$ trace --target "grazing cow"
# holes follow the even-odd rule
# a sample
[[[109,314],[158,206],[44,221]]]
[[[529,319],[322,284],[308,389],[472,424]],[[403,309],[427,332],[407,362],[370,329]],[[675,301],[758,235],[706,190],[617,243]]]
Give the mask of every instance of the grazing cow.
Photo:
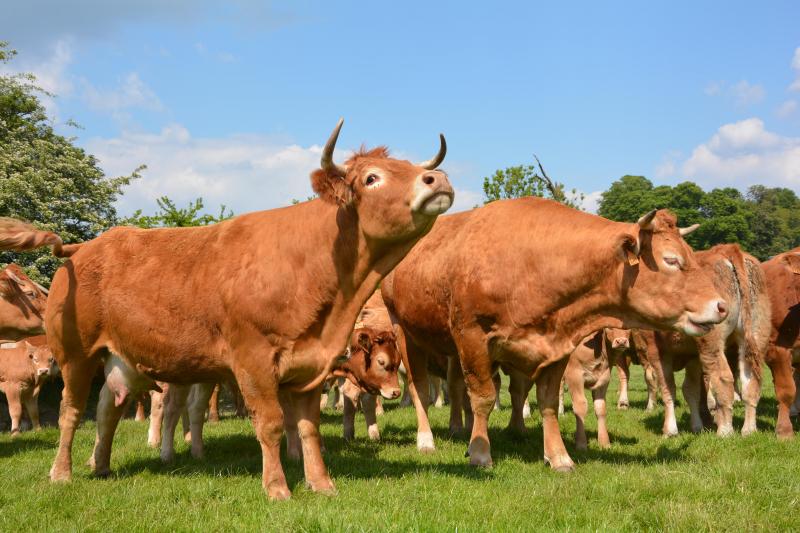
[[[335,490],[322,458],[318,425],[321,385],[344,349],[360,309],[381,281],[453,203],[454,192],[445,173],[437,169],[447,152],[443,135],[439,152],[432,160],[417,164],[389,157],[387,148],[357,151],[345,164],[333,163],[333,151],[342,124],[341,120],[323,149],[320,168],[311,174],[312,186],[320,198],[284,208],[250,213],[205,227],[144,229],[117,227],[84,244],[66,245],[53,233],[33,230],[0,232],[4,248],[20,250],[51,244],[55,255],[69,258],[54,276],[45,317],[50,332],[48,340],[61,369],[65,384],[60,419],[61,439],[50,477],[55,481],[72,479],[71,442],[88,398],[90,382],[96,368],[103,364],[108,385],[98,408],[111,414],[98,419],[98,437],[94,452],[96,475],[109,475],[112,439],[127,396],[155,388],[155,380],[186,384],[235,377],[251,412],[263,457],[262,487],[273,500],[291,497],[280,460],[280,443],[285,418],[280,398],[290,398],[302,441],[306,481],[313,491],[331,493]]]
[[[778,405],[778,414],[776,426],[776,433],[779,438],[785,439],[793,437],[793,430],[790,418],[790,412],[795,410],[797,384],[796,380],[800,377],[800,344],[800,248],[796,248],[791,251],[779,254],[762,264],[767,283],[771,306],[771,332],[765,360],[772,373]]]
[[[619,337],[612,340],[608,330],[601,330],[584,338],[569,357],[569,361],[564,372],[564,379],[572,399],[572,408],[576,421],[575,444],[578,450],[587,450],[587,439],[585,429],[585,420],[588,408],[584,389],[590,390],[592,394],[595,413],[598,423],[598,443],[601,448],[609,448],[610,444],[606,421],[606,394],[611,375],[610,370],[610,361],[614,356],[614,343]],[[616,349],[621,345],[618,341]],[[618,332],[623,330],[613,329]]]
[[[468,453],[472,465],[492,465],[488,434],[488,417],[495,404],[496,391],[491,378],[500,362],[512,367],[536,382],[538,403],[543,419],[545,460],[558,472],[575,468],[565,448],[557,424],[558,391],[568,357],[583,338],[603,327],[649,327],[678,329],[692,335],[702,335],[726,316],[726,304],[714,287],[708,274],[699,268],[690,247],[683,241],[674,216],[666,211],[652,211],[633,224],[614,222],[539,198],[531,197],[493,202],[481,208],[441,218],[427,236],[382,283],[383,296],[394,321],[401,327],[398,342],[412,384],[411,393],[419,416],[418,449],[429,450],[435,447],[427,418],[427,358],[431,355],[459,360],[466,383],[474,419]]]
[[[724,321],[717,325],[706,336],[694,338],[672,331],[641,332],[655,350],[649,358],[661,383],[662,396],[665,406],[664,434],[668,436],[678,432],[674,408],[675,383],[674,371],[686,367],[686,375],[683,386],[684,395],[691,412],[691,430],[698,433],[704,426],[704,417],[710,422],[706,411],[703,375],[708,376],[710,390],[716,402],[715,418],[718,436],[726,436],[733,433],[734,377],[729,359],[739,372],[742,399],[745,405],[745,418],[742,430],[743,436],[756,431],[756,408],[761,392],[761,367],[769,340],[771,324],[770,317],[770,303],[764,274],[757,259],[745,253],[735,244],[723,244],[695,254],[698,264],[711,275],[717,290],[729,303],[729,312]]]
[[[27,411],[35,431],[40,429],[38,398],[41,386],[45,380],[57,373],[55,361],[44,337],[44,336],[30,338],[16,342],[3,342],[0,346],[0,388],[7,398],[12,426],[11,431],[12,435],[18,434],[24,406]]]
[[[30,279],[18,265],[12,263],[0,271],[0,339],[17,340],[44,333],[44,313],[48,291],[43,287]],[[9,227],[9,219],[0,219],[0,230]]]
[[[647,346],[641,342],[636,342],[636,336],[632,331],[612,328],[606,328],[606,335],[610,337],[613,355],[610,359],[611,365],[616,366],[620,384],[617,408],[623,410],[629,408],[628,386],[630,375],[630,364],[638,364],[643,367],[648,396],[646,407],[646,411],[652,411],[655,407],[658,384],[653,367],[647,359]]]

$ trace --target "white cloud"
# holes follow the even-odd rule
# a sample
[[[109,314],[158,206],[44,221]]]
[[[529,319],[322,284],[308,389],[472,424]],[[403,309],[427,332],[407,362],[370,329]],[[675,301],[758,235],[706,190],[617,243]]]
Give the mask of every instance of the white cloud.
[[[774,186],[785,186],[797,189],[800,185],[800,138],[785,137],[766,130],[763,121],[758,118],[751,118],[738,122],[724,125],[707,142],[696,147],[689,158],[682,166],[682,172],[684,176],[708,187],[725,186],[736,186],[742,188],[757,183]]]
[[[595,192],[584,193],[584,198],[581,204],[582,209],[587,212],[596,214],[599,207],[599,203],[602,198],[603,191],[593,191]]]
[[[796,78],[790,86],[788,90],[795,91],[800,91],[800,46],[795,50],[791,65],[792,69],[796,72]]]
[[[163,111],[163,105],[155,93],[144,83],[136,72],[131,72],[124,76],[113,89],[101,89],[94,86],[86,79],[82,80],[83,91],[82,98],[91,109],[103,112],[108,112],[116,118],[121,118],[126,110],[136,108],[154,111]]]
[[[141,179],[137,180],[128,187],[118,206],[121,214],[129,214],[141,207],[146,214],[155,211],[157,198],[167,195],[181,205],[202,196],[207,208],[213,213],[221,203],[239,213],[287,205],[295,198],[303,200],[312,194],[309,177],[311,171],[318,167],[322,147],[315,145],[305,147],[278,141],[271,137],[259,135],[238,135],[220,138],[194,138],[186,128],[176,123],[166,127],[156,134],[124,133],[118,138],[94,138],[86,142],[86,149],[98,158],[102,167],[108,175],[121,175],[129,173],[141,163],[148,166]]]
[[[453,207],[447,212],[452,213],[469,210],[477,206],[483,205],[484,198],[482,194],[472,190],[467,189],[463,189],[456,187],[455,190],[455,199]]]
[[[74,78],[68,74],[67,69],[73,60],[72,46],[69,40],[63,39],[55,42],[46,58],[39,61],[30,61],[16,57],[12,64],[13,68],[6,65],[0,65],[0,74],[32,73],[36,78],[35,84],[54,96],[41,95],[41,100],[50,117],[58,119],[58,108],[55,98],[57,96],[64,97],[69,96],[74,92]]]
[[[798,105],[796,100],[786,100],[776,111],[776,115],[780,118],[787,118],[793,115],[797,110]]]
[[[679,163],[682,158],[682,154],[680,151],[672,150],[667,153],[663,158],[660,164],[655,168],[655,177],[658,179],[665,179],[674,176],[677,172]]]
[[[715,81],[708,84],[704,89],[704,93],[708,96],[715,97],[720,96],[732,101],[738,107],[746,107],[760,102],[764,99],[766,92],[763,86],[759,84],[752,84],[746,80],[741,80],[733,84],[729,84],[724,81]]]

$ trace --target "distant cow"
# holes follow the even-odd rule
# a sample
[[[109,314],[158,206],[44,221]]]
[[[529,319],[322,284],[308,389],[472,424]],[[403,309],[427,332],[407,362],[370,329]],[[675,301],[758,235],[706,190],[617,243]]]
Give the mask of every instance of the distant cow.
[[[673,371],[686,367],[684,394],[691,411],[691,429],[696,433],[704,427],[705,401],[703,374],[708,376],[710,390],[716,401],[715,416],[718,436],[733,434],[734,377],[729,360],[735,365],[741,384],[741,395],[745,405],[745,418],[741,433],[745,435],[756,431],[756,408],[761,392],[761,368],[770,335],[770,303],[764,274],[757,259],[745,253],[735,244],[724,244],[695,254],[699,265],[712,275],[716,288],[728,302],[729,312],[725,320],[713,328],[709,334],[699,338],[688,337],[676,332],[641,332],[655,348],[657,356],[650,358],[662,385],[662,396],[665,406],[664,435],[675,435],[678,431],[674,408],[675,385]]]
[[[619,380],[619,391],[617,408],[623,410],[630,406],[628,391],[628,387],[630,376],[630,364],[637,364],[643,367],[645,381],[648,393],[648,397],[645,410],[652,411],[655,407],[658,384],[653,367],[647,359],[647,347],[640,342],[637,343],[635,334],[629,330],[606,328],[606,334],[611,340],[611,348],[613,355],[610,360],[611,364],[616,367]]]
[[[12,263],[0,271],[0,339],[18,340],[44,333],[44,313],[48,291],[43,287],[30,279],[18,265]],[[0,219],[0,231],[9,224],[8,219]]]
[[[573,470],[574,466],[560,435],[557,414],[559,385],[569,356],[584,337],[603,327],[629,328],[634,327],[672,328],[700,336],[725,317],[727,308],[707,273],[698,267],[692,251],[682,238],[674,214],[652,211],[633,224],[614,222],[540,198],[530,197],[493,202],[483,207],[440,218],[432,230],[385,279],[381,289],[389,311],[402,330],[398,340],[411,381],[411,393],[419,415],[418,448],[431,450],[434,444],[427,417],[427,359],[432,356],[458,359],[466,382],[474,418],[468,453],[472,465],[491,465],[487,419],[495,404],[496,393],[492,378],[499,363],[509,365],[536,382],[538,403],[543,418],[545,459],[555,471]]]
[[[4,342],[0,344],[0,389],[7,397],[11,422],[11,434],[16,435],[20,430],[20,424],[23,412],[23,405],[27,411],[35,430],[40,429],[40,425],[38,405],[38,397],[42,384],[50,377],[56,375],[57,369],[54,358],[45,341],[44,335],[15,342]]]
[[[800,372],[797,368],[800,364],[800,247],[780,254],[762,264],[766,279],[771,305],[771,332],[765,360],[772,372],[778,406],[778,417],[776,427],[776,433],[780,439],[794,436],[789,412],[794,410],[797,387],[797,380],[800,376]]]
[[[306,481],[313,491],[331,493],[335,488],[322,459],[319,430],[321,385],[344,349],[360,309],[381,281],[453,203],[454,193],[446,174],[437,169],[447,152],[443,135],[439,152],[433,159],[418,164],[389,157],[387,148],[357,151],[344,165],[333,162],[333,154],[341,120],[322,150],[321,168],[312,173],[311,184],[320,198],[283,208],[249,213],[204,227],[143,229],[127,227],[113,228],[90,242],[67,246],[52,232],[0,230],[1,247],[20,250],[51,244],[55,255],[69,258],[53,278],[46,315],[49,342],[61,369],[65,384],[60,417],[61,440],[51,473],[52,481],[71,480],[73,436],[83,413],[95,368],[103,364],[109,391],[100,397],[99,411],[107,410],[108,417],[99,417],[94,460],[96,475],[109,475],[112,439],[127,397],[155,387],[155,380],[187,384],[235,377],[250,409],[263,457],[262,484],[269,497],[282,500],[291,497],[279,457],[285,414],[280,401],[290,399],[302,441]]]

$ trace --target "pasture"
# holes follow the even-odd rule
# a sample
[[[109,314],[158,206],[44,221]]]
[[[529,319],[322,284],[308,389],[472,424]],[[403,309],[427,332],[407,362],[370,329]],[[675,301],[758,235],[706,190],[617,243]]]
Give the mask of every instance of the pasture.
[[[552,473],[542,462],[542,436],[538,411],[527,422],[528,432],[521,436],[504,430],[510,414],[508,393],[502,394],[503,409],[490,417],[494,469],[474,469],[464,457],[468,436],[447,437],[447,408],[430,409],[438,449],[434,455],[417,454],[414,411],[387,401],[387,412],[379,421],[384,441],[369,443],[361,414],[356,418],[356,441],[347,445],[341,438],[341,414],[331,409],[324,411],[321,429],[327,449],[326,462],[337,485],[338,497],[315,495],[303,487],[302,464],[284,459],[285,472],[294,497],[288,502],[270,503],[260,488],[261,453],[249,421],[230,418],[206,426],[206,460],[192,460],[186,444],[178,443],[176,463],[162,466],[156,450],[145,447],[146,423],[123,420],[117,433],[112,459],[113,477],[93,480],[83,463],[90,454],[94,439],[94,422],[84,422],[75,441],[75,476],[72,484],[51,484],[47,478],[59,433],[56,428],[24,433],[13,441],[7,432],[0,437],[0,530],[247,530],[301,531],[356,530],[381,531],[504,530],[743,530],[797,529],[800,519],[795,511],[800,493],[800,440],[777,442],[773,434],[776,405],[768,370],[759,411],[759,432],[754,436],[720,439],[708,432],[698,436],[688,433],[688,411],[682,401],[677,408],[681,436],[665,440],[660,434],[662,407],[649,414],[643,410],[646,394],[640,366],[632,368],[631,409],[622,412],[615,408],[617,379],[613,377],[609,395],[610,450],[600,450],[594,441],[596,425],[593,415],[588,416],[589,452],[576,452],[573,445],[574,418],[569,410],[560,420],[567,446],[578,468],[569,475]],[[742,404],[737,405],[735,424],[742,425]]]

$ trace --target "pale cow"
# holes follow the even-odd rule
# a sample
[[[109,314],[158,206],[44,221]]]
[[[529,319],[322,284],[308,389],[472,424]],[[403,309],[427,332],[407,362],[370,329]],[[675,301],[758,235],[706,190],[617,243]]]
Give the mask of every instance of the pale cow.
[[[38,398],[42,384],[49,378],[56,375],[58,370],[53,356],[45,341],[44,335],[14,342],[0,342],[0,388],[7,398],[11,423],[11,432],[12,436],[19,433],[24,408],[31,420],[34,430],[40,430]]]

